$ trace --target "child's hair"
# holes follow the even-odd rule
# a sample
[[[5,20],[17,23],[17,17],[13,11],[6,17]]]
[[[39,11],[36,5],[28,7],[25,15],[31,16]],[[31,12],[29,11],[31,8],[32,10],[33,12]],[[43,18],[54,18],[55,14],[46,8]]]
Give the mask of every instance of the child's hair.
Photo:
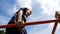
[[[21,10],[22,10],[24,15],[25,15],[27,10],[29,9],[27,8],[20,8],[18,12],[15,13],[17,13]]]

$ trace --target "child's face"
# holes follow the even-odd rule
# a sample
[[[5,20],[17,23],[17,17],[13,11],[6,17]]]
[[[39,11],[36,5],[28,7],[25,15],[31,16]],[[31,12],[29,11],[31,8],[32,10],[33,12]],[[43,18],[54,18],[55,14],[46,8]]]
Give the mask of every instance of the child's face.
[[[26,15],[26,17],[30,16],[32,12],[30,11],[32,10],[27,10]]]

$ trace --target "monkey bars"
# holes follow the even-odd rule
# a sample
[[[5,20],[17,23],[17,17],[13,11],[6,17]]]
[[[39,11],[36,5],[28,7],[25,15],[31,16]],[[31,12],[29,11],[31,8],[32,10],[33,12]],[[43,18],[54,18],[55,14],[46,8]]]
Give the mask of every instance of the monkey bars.
[[[35,25],[40,24],[44,24],[51,23],[55,22],[52,32],[52,34],[55,34],[56,29],[59,21],[60,21],[58,18],[58,20],[56,19],[54,20],[50,20],[40,21],[32,22],[28,22],[24,23],[24,26]],[[8,28],[17,27],[17,25],[15,24],[9,24],[7,25],[1,25],[0,28]]]

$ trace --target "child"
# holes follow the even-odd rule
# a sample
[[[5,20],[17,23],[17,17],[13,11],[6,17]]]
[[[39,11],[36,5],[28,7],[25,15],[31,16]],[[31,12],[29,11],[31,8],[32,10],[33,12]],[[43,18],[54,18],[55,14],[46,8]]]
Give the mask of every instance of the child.
[[[9,22],[8,24],[17,24],[18,25],[18,29],[17,27],[10,28],[6,28],[6,34],[27,34],[26,29],[25,31],[23,23],[26,22],[26,18],[31,15],[32,11],[28,8],[22,8],[17,12],[16,13]]]

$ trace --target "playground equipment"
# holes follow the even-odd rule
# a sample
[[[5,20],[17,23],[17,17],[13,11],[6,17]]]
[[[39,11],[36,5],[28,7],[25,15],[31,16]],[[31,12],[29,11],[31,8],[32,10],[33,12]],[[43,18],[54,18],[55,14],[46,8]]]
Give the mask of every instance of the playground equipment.
[[[32,22],[28,22],[24,23],[24,26],[34,25],[41,24],[53,23],[55,23],[51,34],[55,34],[56,29],[58,24],[60,21],[60,12],[56,11],[55,18],[57,19],[53,20],[49,20],[41,21]],[[17,27],[17,25],[15,24],[9,24],[7,25],[1,25],[0,28],[8,28]]]

